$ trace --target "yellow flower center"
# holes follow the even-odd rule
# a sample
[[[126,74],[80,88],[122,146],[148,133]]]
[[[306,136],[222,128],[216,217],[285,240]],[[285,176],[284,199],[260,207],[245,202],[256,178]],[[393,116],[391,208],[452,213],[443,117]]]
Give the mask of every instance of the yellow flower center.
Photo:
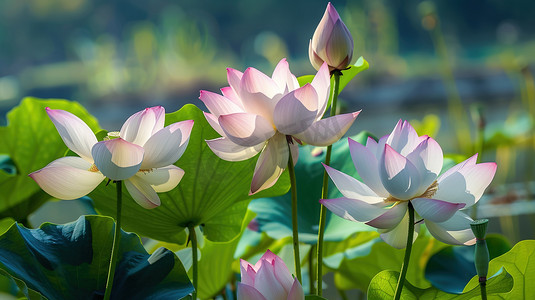
[[[95,164],[92,164],[88,170],[88,171],[93,172],[99,172],[99,170]]]
[[[391,195],[384,200],[385,203],[394,203],[394,204],[405,201],[409,201],[418,198],[430,198],[434,196],[438,189],[438,184],[436,180],[427,188],[427,189],[423,194],[419,195],[407,200],[401,200],[396,198],[392,196]]]

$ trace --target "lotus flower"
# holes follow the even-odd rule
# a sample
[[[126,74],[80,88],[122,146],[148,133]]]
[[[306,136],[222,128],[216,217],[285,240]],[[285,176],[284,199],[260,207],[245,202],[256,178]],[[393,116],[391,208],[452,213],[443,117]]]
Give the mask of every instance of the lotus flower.
[[[193,121],[186,121],[175,123],[164,128],[165,111],[163,106],[148,108],[133,115],[126,121],[119,133],[111,137],[117,137],[98,142],[92,130],[80,119],[67,111],[47,109],[48,114],[68,148],[80,156],[78,157],[69,156],[57,159],[42,169],[28,175],[36,181],[43,190],[54,197],[65,200],[76,199],[88,194],[97,187],[102,180],[106,177],[112,180],[124,180],[126,188],[137,203],[146,208],[153,208],[160,205],[160,200],[156,192],[165,192],[174,188],[182,178],[184,171],[172,164],[182,155],[188,143]]]
[[[205,91],[200,91],[200,98],[211,113],[205,113],[206,120],[223,137],[206,141],[216,155],[225,160],[232,161],[246,160],[261,152],[254,171],[250,192],[252,194],[273,186],[288,164],[290,146],[294,163],[297,163],[298,149],[297,144],[302,142],[318,146],[327,146],[341,138],[353,123],[359,112],[345,114],[323,119],[321,119],[326,109],[329,94],[330,80],[327,64],[323,64],[310,84],[300,87],[296,78],[290,71],[286,60],[282,59],[276,67],[271,78],[253,68],[249,68],[243,73],[233,69],[227,69],[229,86],[221,89],[223,95]]]
[[[238,283],[238,289],[237,296],[238,300],[269,300],[276,299],[281,300],[285,299],[290,300],[304,300],[304,292],[300,283],[297,279],[292,277],[288,269],[283,260],[268,250],[266,252],[255,265],[253,265],[244,260],[241,260],[241,282]]]
[[[310,41],[309,46],[309,59],[316,70],[319,69],[323,62],[327,63],[330,71],[337,70],[342,70],[347,68],[351,62],[354,48],[353,39],[348,29],[341,19],[333,5],[329,1],[325,13],[315,31],[313,37]]]
[[[416,239],[420,224],[425,223],[430,233],[440,241],[450,244],[463,244],[468,245],[476,242],[470,227],[471,219],[460,210],[476,203],[492,180],[496,170],[496,163],[484,163],[476,164],[477,154],[453,167],[439,176],[443,163],[443,154],[440,146],[435,140],[427,136],[419,136],[408,122],[400,120],[390,135],[385,136],[377,142],[369,138],[365,147],[349,138],[349,146],[353,162],[363,182],[325,165],[330,177],[344,197],[335,199],[321,199],[321,203],[338,216],[353,221],[363,222],[378,229],[384,241],[396,248],[404,248],[407,240],[408,222],[408,207],[409,201],[414,208],[416,222],[414,239]]]

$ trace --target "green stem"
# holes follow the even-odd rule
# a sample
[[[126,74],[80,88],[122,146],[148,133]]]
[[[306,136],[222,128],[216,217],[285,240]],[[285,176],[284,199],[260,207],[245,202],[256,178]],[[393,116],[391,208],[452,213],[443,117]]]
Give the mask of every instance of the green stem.
[[[121,234],[120,236],[121,224],[121,220],[122,198],[122,181],[116,181],[117,197],[117,206],[116,221],[114,233],[114,238],[112,248],[112,255],[110,261],[108,276],[106,284],[106,288],[104,298],[104,300],[109,300],[111,295],[114,278],[117,258],[120,246],[120,242]]]
[[[410,201],[409,201],[408,205],[409,221],[407,241],[404,259],[402,266],[401,272],[399,278],[396,288],[395,296],[394,300],[398,300],[400,299],[405,279],[409,264],[412,246],[413,242],[414,230],[414,209]]]
[[[486,278],[483,279],[483,281],[481,277],[479,280],[479,282],[481,293],[481,299],[483,300],[487,300],[486,282]]]
[[[197,250],[198,246],[197,243],[197,239],[194,225],[190,223],[188,226],[189,236],[189,240],[191,241],[192,249],[192,279],[194,288],[194,292],[192,294],[193,299],[197,299],[196,294],[197,296],[198,284],[198,255]]]
[[[323,246],[324,234],[326,223],[327,208],[321,204],[320,213],[320,217],[318,233],[317,254],[317,271],[316,275],[317,285],[317,293],[320,297],[322,294],[322,281],[323,273],[322,269],[323,263]],[[333,73],[334,77],[334,82],[332,102],[331,109],[331,116],[336,115],[337,105],[337,99],[339,91],[339,86],[341,71],[337,70]],[[326,199],[328,196],[328,175],[326,171],[324,171],[323,180],[321,199]],[[327,149],[325,161],[325,165],[330,165],[330,161],[332,149],[332,145],[328,145]]]
[[[288,168],[290,177],[291,185],[292,209],[292,219],[293,241],[294,254],[295,268],[296,276],[299,282],[302,283],[301,272],[299,248],[298,228],[297,207],[297,195],[295,173],[293,159],[291,152],[290,142],[288,145],[289,157],[288,164]]]
[[[315,275],[314,269],[315,271],[314,264],[314,255],[316,251],[316,245],[312,245],[308,255],[309,265],[309,270],[308,268],[309,274],[309,294],[313,295],[314,294],[316,293],[315,288],[315,279],[314,275]]]

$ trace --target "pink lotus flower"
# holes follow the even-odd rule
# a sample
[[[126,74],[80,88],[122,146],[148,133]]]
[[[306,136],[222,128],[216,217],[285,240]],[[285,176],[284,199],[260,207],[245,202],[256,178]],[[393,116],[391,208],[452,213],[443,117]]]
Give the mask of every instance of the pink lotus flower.
[[[255,265],[253,265],[244,260],[241,260],[241,282],[238,283],[238,289],[237,296],[238,300],[269,300],[273,299],[304,300],[304,292],[301,285],[297,279],[292,277],[288,269],[283,260],[268,250],[266,252]]]
[[[443,163],[443,154],[440,146],[435,140],[427,136],[419,136],[408,122],[400,120],[390,135],[383,137],[377,142],[369,138],[365,147],[349,138],[349,146],[353,162],[363,182],[325,165],[330,177],[344,197],[335,199],[321,199],[321,203],[338,216],[353,221],[363,222],[378,229],[384,241],[396,248],[404,248],[407,240],[408,222],[408,206],[409,200],[415,210],[415,240],[422,220],[426,225],[428,230],[436,239],[449,244],[473,244],[475,239],[469,225],[472,220],[460,210],[476,203],[492,180],[496,170],[496,163],[484,163],[476,164],[477,154],[440,175]]]
[[[325,13],[315,31],[313,37],[310,41],[309,46],[309,60],[317,71],[324,62],[328,63],[330,71],[346,69],[350,65],[354,48],[353,39],[348,29],[341,19],[333,5],[329,1]]]
[[[76,199],[88,194],[97,187],[102,180],[106,177],[112,180],[124,180],[126,188],[137,203],[146,208],[153,208],[160,205],[160,200],[156,192],[165,192],[174,188],[182,178],[184,171],[172,164],[178,160],[183,153],[188,143],[193,121],[186,121],[175,123],[164,128],[165,111],[163,106],[148,108],[133,115],[126,121],[117,137],[110,134],[113,138],[99,142],[89,127],[80,119],[71,113],[61,110],[54,110],[47,108],[47,112],[67,147],[81,157],[70,156],[57,159],[42,169],[28,175],[36,181],[43,190],[54,197],[65,200]]]
[[[211,113],[205,113],[206,120],[223,137],[206,141],[216,155],[225,160],[232,161],[246,160],[261,152],[254,171],[250,192],[252,194],[273,186],[288,164],[289,156],[288,144],[290,145],[293,161],[297,162],[298,148],[295,142],[321,146],[330,145],[342,137],[352,124],[359,112],[343,114],[321,120],[326,108],[329,95],[330,79],[327,65],[323,64],[311,83],[300,87],[296,78],[290,71],[286,60],[282,59],[276,67],[271,78],[253,68],[249,68],[243,73],[233,69],[227,69],[229,86],[221,89],[223,96],[207,91],[201,91],[200,98]]]

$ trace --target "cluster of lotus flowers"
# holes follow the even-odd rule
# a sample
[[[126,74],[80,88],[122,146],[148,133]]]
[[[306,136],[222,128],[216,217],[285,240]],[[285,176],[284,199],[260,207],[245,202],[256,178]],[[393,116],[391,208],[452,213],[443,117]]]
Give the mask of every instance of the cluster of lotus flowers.
[[[330,72],[342,72],[350,65],[353,52],[353,38],[330,3],[309,45],[309,55],[313,66],[318,70],[312,82],[301,87],[284,58],[278,63],[271,77],[253,68],[243,71],[227,68],[228,87],[221,88],[221,94],[201,90],[200,99],[210,112],[204,113],[207,121],[222,137],[206,141],[213,152],[223,160],[238,161],[249,159],[259,154],[250,188],[251,195],[273,186],[291,161],[294,165],[298,161],[299,143],[325,147],[339,140],[351,126],[359,113],[355,112],[324,118],[330,93]],[[390,134],[376,141],[370,137],[365,146],[349,139],[350,154],[362,182],[325,164],[325,169],[343,197],[334,199],[321,199],[320,203],[340,217],[377,228],[385,242],[397,248],[404,248],[407,242],[408,209],[411,205],[416,212],[414,240],[421,224],[425,224],[431,234],[440,241],[451,244],[473,244],[475,240],[469,225],[471,219],[461,211],[477,202],[493,178],[496,170],[496,163],[476,163],[476,155],[442,173],[443,153],[438,143],[431,137],[418,135],[408,122],[400,120]],[[105,179],[123,182],[134,200],[145,209],[160,206],[158,194],[176,188],[185,172],[174,164],[186,150],[194,121],[183,121],[164,127],[165,109],[159,106],[145,109],[129,117],[119,132],[111,132],[105,140],[98,142],[95,135],[85,123],[69,112],[47,108],[48,114],[68,148],[78,155],[60,158],[30,175],[44,191],[59,199],[77,199],[89,193]],[[268,250],[255,265],[241,260],[241,281],[238,285],[238,299],[304,299],[303,289],[297,279],[293,278],[282,260]]]

